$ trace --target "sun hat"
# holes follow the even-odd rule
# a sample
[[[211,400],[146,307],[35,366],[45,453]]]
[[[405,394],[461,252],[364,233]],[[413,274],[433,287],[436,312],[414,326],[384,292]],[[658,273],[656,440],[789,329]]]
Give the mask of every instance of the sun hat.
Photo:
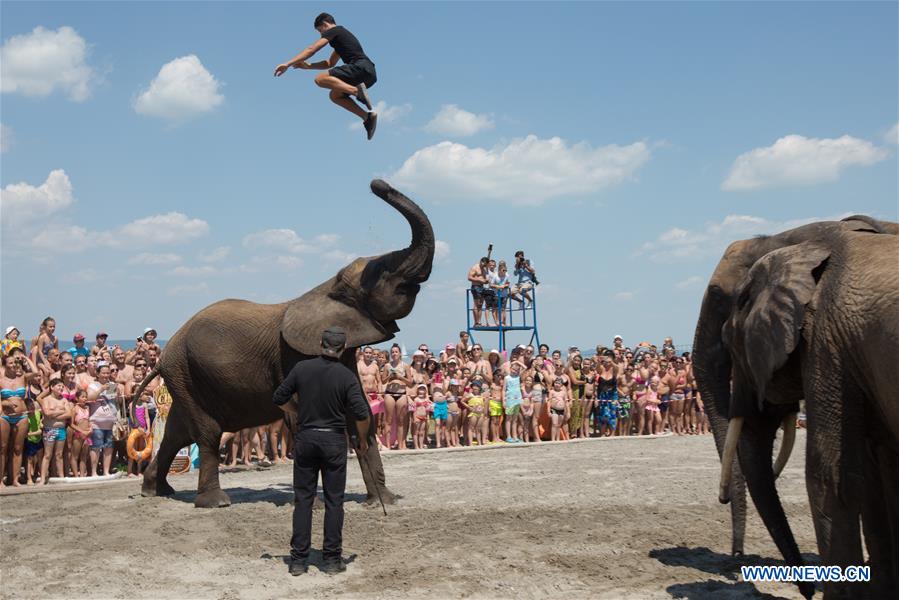
[[[6,328],[5,332],[5,336],[7,336],[8,337],[10,333],[14,330],[20,333],[21,333],[19,329],[15,326],[10,326]]]
[[[447,343],[445,347],[445,350],[455,350],[455,345],[454,345],[451,343]]]
[[[148,333],[153,332],[153,333],[158,335],[158,333],[154,328],[150,327],[144,330],[143,336],[145,337]]]
[[[619,334],[617,335],[615,335],[613,339],[619,339],[623,340],[623,337]]]

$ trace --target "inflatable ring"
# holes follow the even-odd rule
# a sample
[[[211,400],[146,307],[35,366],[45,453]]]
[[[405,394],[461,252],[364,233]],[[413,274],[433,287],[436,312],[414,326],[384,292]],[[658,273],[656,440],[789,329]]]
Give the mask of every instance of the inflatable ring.
[[[128,437],[126,446],[127,454],[130,459],[143,461],[150,460],[152,453],[152,436],[150,436],[140,429],[133,429]],[[135,443],[138,438],[142,438],[144,442],[144,448],[139,451],[135,450]]]

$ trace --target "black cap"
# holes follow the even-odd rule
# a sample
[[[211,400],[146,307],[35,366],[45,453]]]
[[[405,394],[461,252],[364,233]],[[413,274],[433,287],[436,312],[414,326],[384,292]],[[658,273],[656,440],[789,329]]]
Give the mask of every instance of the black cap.
[[[322,349],[322,354],[337,358],[346,345],[346,333],[341,327],[330,327],[322,333],[321,345]]]

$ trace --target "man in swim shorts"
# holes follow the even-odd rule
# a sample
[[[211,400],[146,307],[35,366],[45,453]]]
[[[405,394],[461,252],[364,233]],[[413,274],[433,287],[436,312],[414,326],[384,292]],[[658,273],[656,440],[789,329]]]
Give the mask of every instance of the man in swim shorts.
[[[369,140],[373,137],[377,123],[377,114],[372,111],[372,105],[367,89],[373,86],[377,80],[375,65],[365,53],[358,39],[348,30],[336,24],[334,17],[327,13],[321,13],[315,18],[314,27],[321,37],[286,63],[277,66],[273,75],[279,77],[291,67],[301,69],[328,70],[315,77],[315,84],[330,91],[330,99],[338,105],[362,119]],[[309,64],[305,62],[328,44],[332,45],[333,51],[329,59]],[[353,96],[369,110],[363,110],[352,98]],[[337,66],[338,60],[343,60],[343,65]]]

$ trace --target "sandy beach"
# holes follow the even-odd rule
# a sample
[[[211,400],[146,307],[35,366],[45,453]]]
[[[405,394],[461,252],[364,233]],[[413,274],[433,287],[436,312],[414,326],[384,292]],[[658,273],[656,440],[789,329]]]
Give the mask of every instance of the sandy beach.
[[[404,497],[383,516],[380,509],[360,504],[365,488],[355,459],[349,463],[343,551],[352,558],[345,575],[329,576],[317,571],[315,553],[308,575],[289,577],[286,565],[292,507],[291,466],[227,470],[221,479],[234,504],[226,509],[202,510],[193,508],[196,472],[169,479],[178,492],[173,498],[141,498],[138,480],[118,481],[76,491],[49,491],[0,497],[0,532],[2,536],[2,598],[407,598],[802,598],[791,584],[740,582],[740,564],[771,564],[779,555],[753,507],[747,524],[746,558],[730,558],[729,510],[716,501],[718,462],[711,436],[627,438],[456,451],[386,454],[385,463],[389,486]],[[793,456],[777,486],[801,550],[814,561],[815,543],[804,482],[805,431],[800,431]],[[320,550],[322,513],[316,510],[312,548]]]

